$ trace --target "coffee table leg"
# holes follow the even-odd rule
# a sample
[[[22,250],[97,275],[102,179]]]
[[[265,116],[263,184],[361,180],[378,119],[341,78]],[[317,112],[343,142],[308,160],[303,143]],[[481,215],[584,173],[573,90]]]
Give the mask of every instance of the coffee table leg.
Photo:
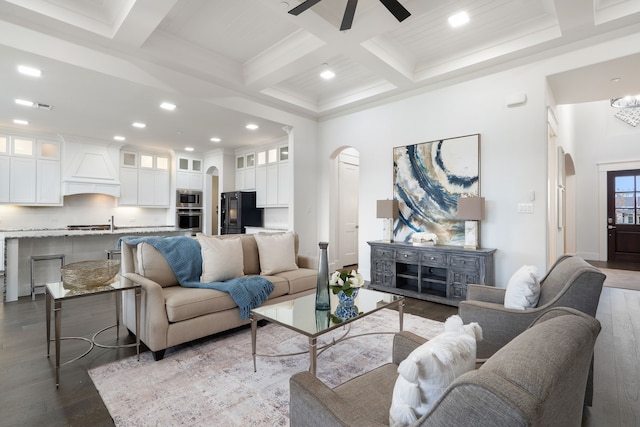
[[[55,367],[55,377],[56,387],[59,388],[60,359],[60,350],[61,328],[61,301],[55,301],[54,306],[55,332],[55,350],[56,354]]]
[[[404,300],[401,300],[398,307],[399,317],[399,330],[402,331],[403,331],[403,314],[404,304],[405,306]]]
[[[254,369],[254,372],[257,372],[256,361],[256,346],[257,324],[257,320],[253,314],[250,315],[251,327],[251,331],[252,349],[252,353]]]
[[[136,332],[136,347],[137,359],[139,362],[140,338],[140,314],[141,298],[142,288],[138,286],[135,290],[135,310]]]
[[[47,357],[51,356],[50,355],[50,337],[51,333],[50,330],[51,318],[50,320],[51,314],[51,301],[52,297],[50,293],[45,288],[46,294],[46,328],[47,350]]]
[[[317,338],[313,337],[309,337],[309,347],[310,365],[309,370],[312,375],[316,376],[316,370],[317,348]]]
[[[115,298],[116,320],[116,327],[115,325],[116,333],[116,340],[119,340],[119,328],[120,324],[121,308],[121,304],[122,292],[119,292],[115,293]]]

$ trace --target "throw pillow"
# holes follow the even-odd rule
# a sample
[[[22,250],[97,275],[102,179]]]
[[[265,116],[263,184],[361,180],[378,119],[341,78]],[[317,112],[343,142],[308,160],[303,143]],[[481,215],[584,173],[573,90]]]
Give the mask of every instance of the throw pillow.
[[[538,269],[534,266],[527,266],[525,265],[516,271],[509,280],[505,294],[504,306],[506,308],[523,310],[536,307],[540,296],[540,284],[538,280]]]
[[[444,391],[458,376],[475,368],[477,341],[482,339],[482,330],[476,322],[464,326],[461,317],[456,315],[450,317],[445,323],[445,331],[417,348],[399,365],[398,370],[399,375],[394,387],[389,419],[391,427],[397,427],[409,425],[428,412]]]
[[[234,278],[243,276],[244,272],[242,243],[240,237],[227,239],[223,239],[198,233],[196,237],[201,246],[202,264],[202,274],[200,280],[204,283],[224,281]]]
[[[286,233],[270,234],[259,233],[254,235],[258,248],[260,261],[261,275],[271,275],[285,271],[298,270],[295,258],[295,235],[291,232]]]

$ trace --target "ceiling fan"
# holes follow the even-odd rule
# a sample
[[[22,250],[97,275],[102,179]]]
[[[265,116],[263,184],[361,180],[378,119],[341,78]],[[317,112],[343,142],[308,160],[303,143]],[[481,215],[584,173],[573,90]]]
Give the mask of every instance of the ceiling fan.
[[[400,4],[398,0],[379,0],[394,16],[400,23],[411,15],[409,11]],[[350,29],[352,25],[353,20],[358,0],[348,0],[342,22],[340,28],[341,31]],[[296,16],[320,2],[322,0],[306,0],[288,12]]]

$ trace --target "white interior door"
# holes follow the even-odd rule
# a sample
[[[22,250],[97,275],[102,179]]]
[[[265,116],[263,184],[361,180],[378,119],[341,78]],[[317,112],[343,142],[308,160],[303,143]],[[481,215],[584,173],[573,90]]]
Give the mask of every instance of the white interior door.
[[[342,266],[358,264],[358,222],[359,162],[358,153],[351,150],[340,154],[338,165],[338,171],[339,205],[338,214],[339,258]]]

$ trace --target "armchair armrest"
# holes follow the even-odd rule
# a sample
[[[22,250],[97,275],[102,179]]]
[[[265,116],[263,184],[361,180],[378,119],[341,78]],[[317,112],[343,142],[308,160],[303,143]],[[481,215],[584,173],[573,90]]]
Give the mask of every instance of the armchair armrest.
[[[524,310],[518,310],[505,308],[503,304],[498,304],[480,301],[461,301],[459,305],[459,315],[465,324],[472,322],[477,322],[483,330],[483,339],[478,342],[477,358],[486,358],[490,357],[498,350],[526,329],[544,310],[540,308]]]
[[[489,302],[499,304],[504,304],[506,289],[502,288],[498,288],[491,286],[482,285],[474,284],[469,284],[467,287],[467,300],[480,301]]]
[[[392,363],[398,365],[415,349],[428,340],[411,332],[403,331],[394,335],[392,358]]]
[[[294,427],[298,426],[311,427],[330,427],[345,426],[361,427],[376,426],[369,420],[365,419],[358,414],[357,407],[346,401],[316,377],[305,371],[293,375],[290,379],[290,425]]]

